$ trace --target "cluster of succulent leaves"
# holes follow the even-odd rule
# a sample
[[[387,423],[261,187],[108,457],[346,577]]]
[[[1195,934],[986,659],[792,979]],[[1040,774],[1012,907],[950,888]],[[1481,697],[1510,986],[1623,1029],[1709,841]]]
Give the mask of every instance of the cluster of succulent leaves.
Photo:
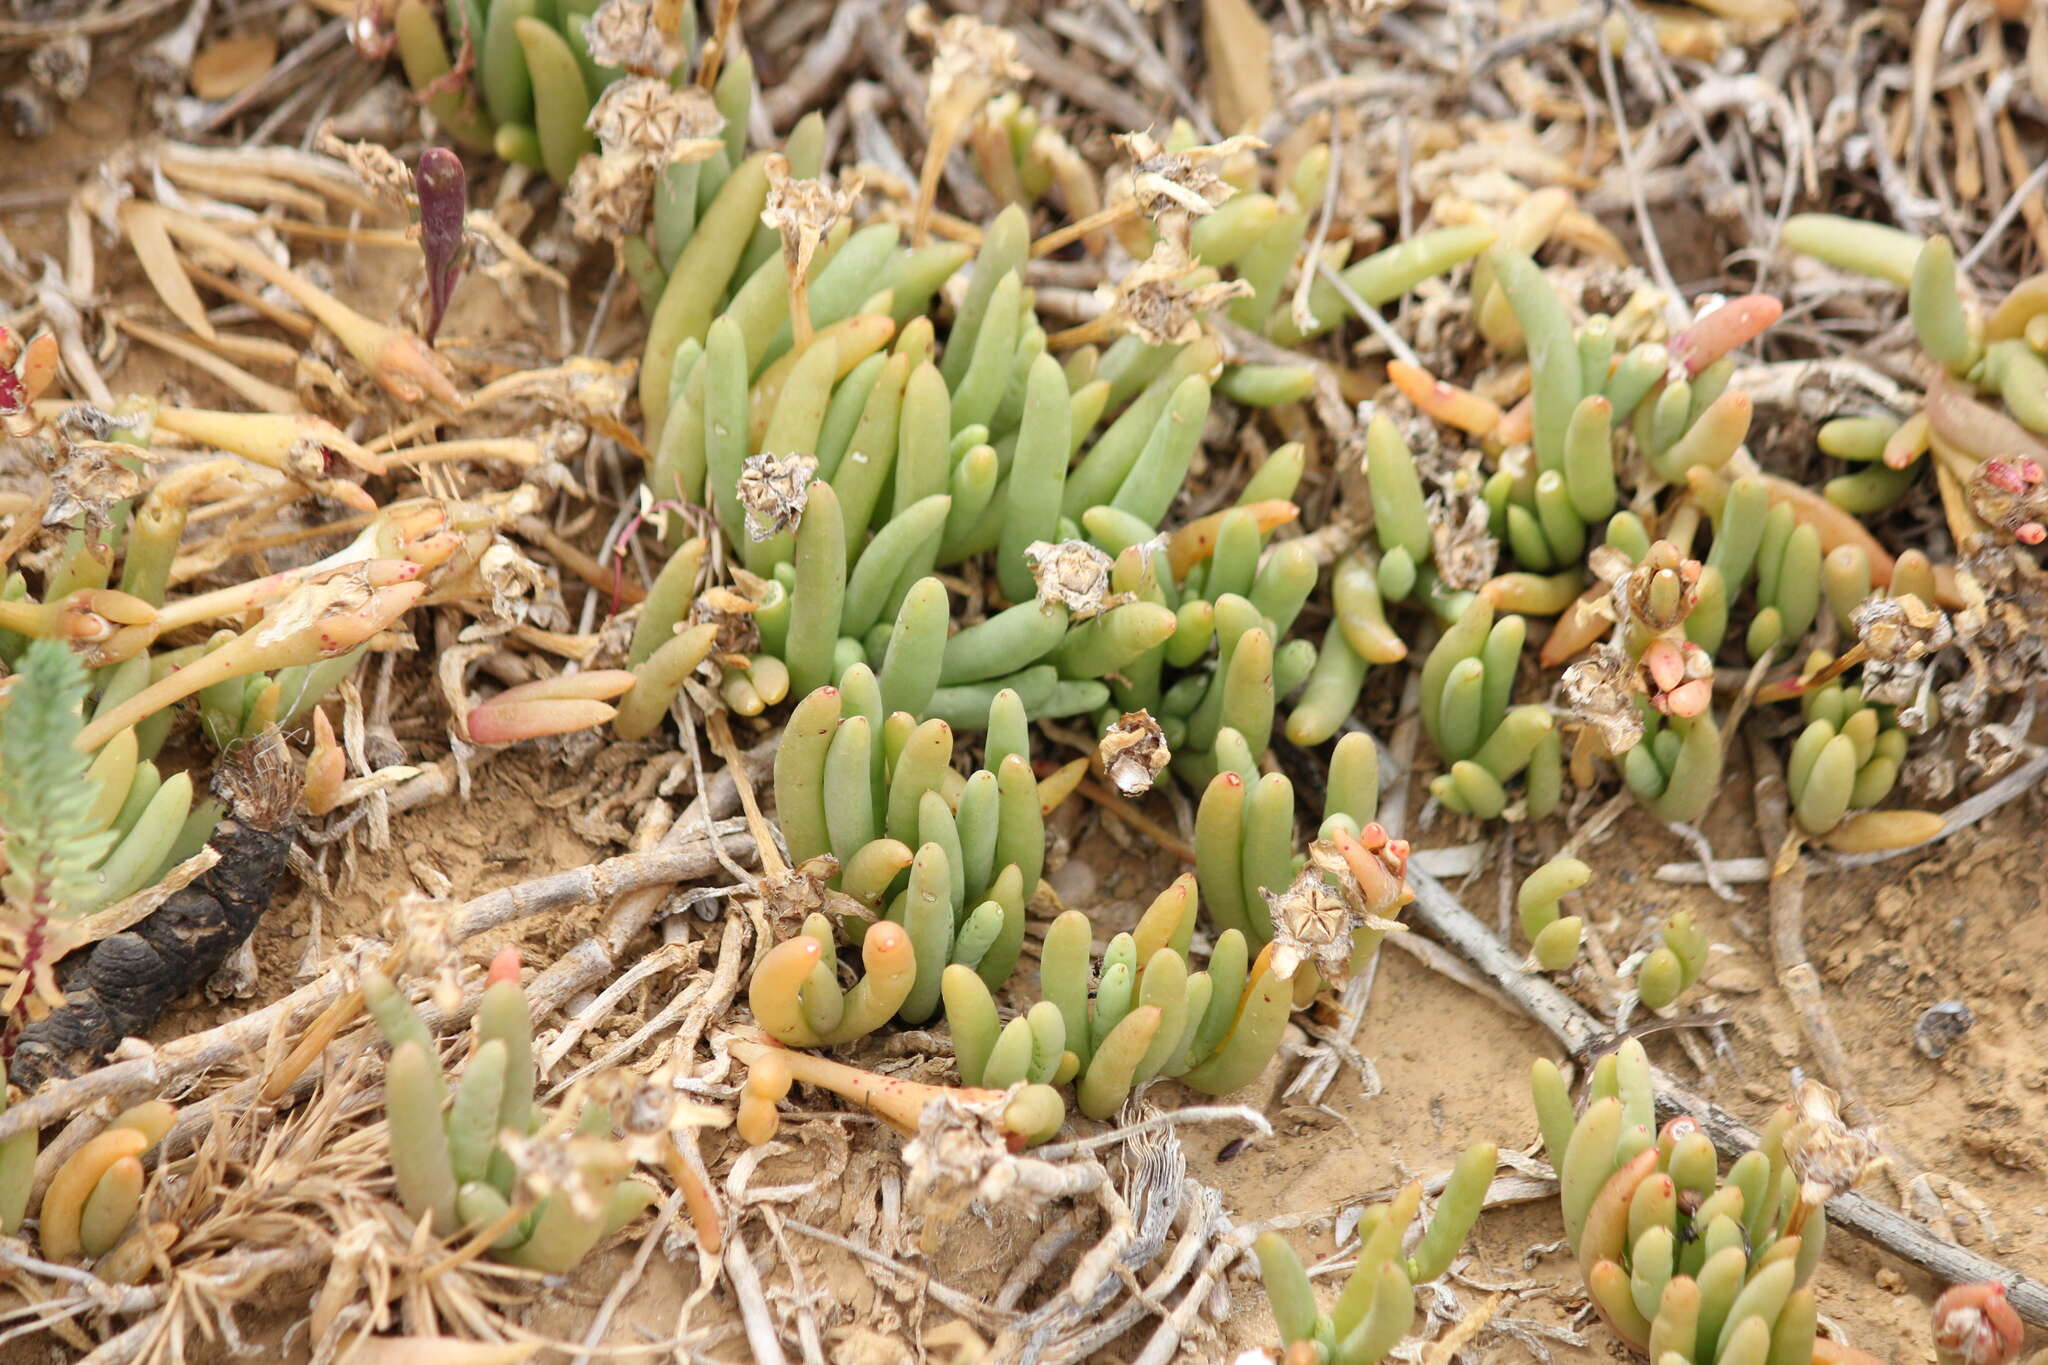
[[[569,1270],[602,1240],[660,1198],[654,1186],[632,1174],[633,1158],[613,1137],[614,1116],[604,1103],[581,1104],[575,1113],[544,1114],[536,1105],[531,1013],[519,984],[516,954],[495,961],[477,1013],[476,1046],[451,1088],[430,1029],[401,991],[382,973],[366,973],[361,988],[365,1004],[392,1050],[384,1080],[390,1158],[397,1198],[409,1216],[445,1239],[462,1232],[494,1231],[489,1254],[509,1264],[553,1273]],[[564,1143],[573,1176],[550,1189],[524,1190],[519,1163],[503,1142],[542,1134]]]
[[[58,1165],[43,1192],[37,1212],[37,1237],[43,1257],[54,1262],[93,1261],[99,1278],[115,1283],[137,1281],[147,1273],[161,1247],[175,1237],[175,1226],[138,1222],[147,1178],[144,1158],[164,1140],[177,1116],[174,1105],[153,1099],[123,1111]],[[33,1190],[38,1137],[32,1128],[0,1145],[0,1229],[12,1235],[22,1226]]]
[[[1296,843],[1296,798],[1293,783],[1283,772],[1259,772],[1254,748],[1234,728],[1220,729],[1213,756],[1218,771],[1204,789],[1196,810],[1195,839],[1197,874],[1203,901],[1219,931],[1241,933],[1255,950],[1271,942],[1275,933],[1269,902],[1292,886],[1306,862]],[[1332,749],[1319,832],[1324,838],[1339,830],[1355,839],[1374,824],[1380,792],[1377,746],[1371,734],[1356,730],[1341,737]],[[1382,931],[1360,927],[1353,938],[1354,961],[1361,965],[1377,948]]]
[[[1585,935],[1582,917],[1562,914],[1562,899],[1586,886],[1593,876],[1590,866],[1573,856],[1554,857],[1525,877],[1517,890],[1517,916],[1536,968],[1553,972],[1568,970],[1577,962]],[[1643,1005],[1654,1012],[1666,1009],[1697,980],[1705,964],[1710,945],[1688,911],[1673,912],[1661,927],[1658,945],[1646,953],[1636,969],[1636,989]]]
[[[1307,682],[1318,655],[1309,642],[1282,639],[1318,578],[1307,546],[1265,541],[1286,520],[1304,456],[1297,445],[1275,450],[1244,489],[1239,504],[1161,540],[1158,528],[1179,495],[1206,422],[1217,349],[1204,338],[1173,348],[1124,338],[1100,354],[1083,347],[1063,366],[1051,359],[1021,278],[1029,244],[1022,212],[1007,212],[990,226],[942,353],[923,312],[935,288],[962,263],[957,247],[900,250],[893,225],[873,225],[823,245],[806,299],[817,334],[800,352],[789,348],[790,286],[778,261],[764,261],[715,316],[693,308],[705,336],[651,341],[643,373],[667,373],[650,488],[655,497],[707,502],[753,580],[760,654],[744,675],[764,702],[757,673],[801,696],[856,662],[921,682],[903,701],[912,714],[974,728],[997,690],[1016,690],[1035,719],[1086,714],[1104,723],[1127,710],[1156,712],[1173,749],[1204,753],[1226,718],[1265,745],[1275,700]],[[751,455],[814,457],[785,525],[766,524],[746,502]],[[949,636],[954,607],[934,573],[992,553],[995,585],[1010,605]],[[1083,541],[1080,564],[1108,570],[1091,599],[1039,588],[1031,547],[1068,548]],[[1334,730],[1356,692],[1321,706]]]
[[[1796,821],[1809,834],[1824,834],[1838,826],[1849,812],[1871,808],[1891,792],[1906,754],[1909,736],[1896,722],[1895,708],[1867,703],[1858,688],[1846,687],[1839,679],[1803,692],[1799,700],[1804,723],[1786,759],[1786,783]],[[1816,650],[1808,657],[1806,675],[1814,676],[1834,661],[1827,652]]]
[[[1270,950],[1252,961],[1244,933],[1232,928],[1219,935],[1202,972],[1190,970],[1190,944],[1199,909],[1195,877],[1185,874],[1153,901],[1132,931],[1113,936],[1098,962],[1091,962],[1093,925],[1085,913],[1066,910],[1050,924],[1040,953],[1039,1000],[1006,1024],[1000,1024],[995,998],[983,977],[963,967],[947,967],[941,986],[960,1076],[969,1085],[1003,1088],[1018,1083],[1075,1084],[1080,1112],[1095,1120],[1113,1117],[1133,1090],[1162,1075],[1212,1095],[1236,1090],[1259,1075],[1276,1050],[1293,1004],[1294,984],[1271,971]]]
[[[1265,1233],[1253,1244],[1259,1271],[1283,1344],[1285,1365],[1377,1365],[1412,1328],[1415,1316],[1414,1290],[1448,1271],[1482,1209],[1497,1166],[1498,1152],[1492,1144],[1476,1144],[1460,1154],[1433,1212],[1409,1254],[1402,1255],[1403,1242],[1424,1198],[1421,1182],[1410,1182],[1388,1204],[1371,1208],[1358,1225],[1359,1248],[1356,1263],[1337,1300],[1326,1313],[1319,1307],[1308,1275],[1293,1247],[1278,1233]]]
[[[112,1282],[133,1282],[148,1272],[154,1251],[176,1232],[137,1223],[147,1177],[144,1159],[167,1135],[177,1114],[170,1103],[153,1099],[121,1112],[100,1132],[73,1151],[53,1172],[36,1210],[38,1241],[44,1259],[60,1262],[93,1259],[100,1278]],[[40,1151],[39,1133],[33,1127],[0,1142],[0,1232],[17,1235],[27,1218],[36,1184],[35,1168]],[[0,1112],[4,1112],[7,1088],[4,1070],[0,1070]]]
[[[1563,1076],[1547,1059],[1532,1068],[1532,1088],[1545,1148],[1558,1177],[1566,1235],[1597,1309],[1616,1333],[1659,1365],[1751,1365],[1811,1358],[1818,1314],[1810,1280],[1825,1247],[1826,1216],[1820,1205],[1804,1203],[1784,1149],[1795,1118],[1789,1106],[1780,1110],[1762,1134],[1761,1145],[1722,1172],[1713,1144],[1693,1120],[1681,1117],[1655,1128],[1649,1061],[1633,1038],[1595,1064],[1585,1113],[1575,1116]]]
[[[442,8],[426,0],[403,0],[392,14],[393,38],[408,80],[442,129],[461,145],[544,170],[559,184],[566,184],[579,159],[597,145],[585,125],[592,107],[605,88],[625,73],[595,61],[585,30],[597,6],[564,0],[452,0]],[[742,125],[753,73],[742,59],[725,67],[718,90],[722,110],[738,99]],[[693,6],[682,5],[678,17],[686,29],[694,24]],[[685,62],[673,78],[680,84],[690,76]]]
[[[1944,236],[1924,238],[1906,231],[1824,214],[1801,214],[1786,221],[1784,242],[1833,266],[1883,280],[1907,290],[1908,312],[1919,344],[1938,370],[1920,410],[1906,414],[1879,411],[1844,414],[1820,429],[1822,453],[1862,463],[1865,469],[1829,482],[1827,497],[1848,512],[1863,514],[1888,507],[1904,494],[1922,465],[1932,463],[1956,482],[1971,510],[1996,532],[2040,544],[2044,447],[2039,437],[2048,427],[2048,276],[2024,280],[1982,313],[1965,294],[1953,246]]]
[[[851,1042],[895,1016],[916,1025],[938,1013],[944,970],[956,965],[997,990],[1007,981],[1023,947],[1026,900],[1036,889],[1045,858],[1045,834],[1038,787],[1028,760],[1028,717],[1016,692],[1000,692],[989,709],[985,766],[964,777],[953,766],[953,727],[938,717],[919,723],[903,710],[888,711],[888,682],[855,663],[835,687],[818,687],[793,708],[777,752],[774,779],[779,822],[792,859],[801,867],[829,854],[832,887],[852,903],[841,921],[863,954],[867,975],[849,991],[837,983],[836,933],[826,915],[812,915],[803,933],[778,945],[756,971],[751,988],[755,1018],[778,1040],[800,1048]]]

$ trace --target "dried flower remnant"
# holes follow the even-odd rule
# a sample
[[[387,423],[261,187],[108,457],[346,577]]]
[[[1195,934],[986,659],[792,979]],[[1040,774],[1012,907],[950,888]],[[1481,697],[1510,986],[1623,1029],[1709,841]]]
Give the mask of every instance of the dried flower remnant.
[[[1113,135],[1113,140],[1130,164],[1114,173],[1109,185],[1109,206],[1057,231],[1033,249],[1043,255],[1087,233],[1141,215],[1152,222],[1162,235],[1187,248],[1192,219],[1210,214],[1238,191],[1214,167],[1235,156],[1264,148],[1266,143],[1249,135],[1234,136],[1218,143],[1168,152],[1148,131]]]
[[[1853,611],[1851,620],[1870,662],[1896,665],[1915,662],[1946,648],[1955,641],[1955,630],[1946,613],[1909,593],[1894,597],[1871,597]]]
[[[845,174],[836,190],[827,174],[811,178],[792,178],[787,157],[775,152],[763,164],[770,184],[761,216],[761,223],[778,231],[789,289],[793,337],[799,351],[809,345],[813,329],[808,297],[809,272],[814,255],[835,224],[852,213],[863,182],[857,171]]]
[[[760,648],[760,631],[754,615],[760,604],[755,598],[739,591],[714,585],[698,597],[690,609],[689,622],[692,626],[709,624],[716,628],[717,634],[713,647],[714,657],[724,660],[733,659],[744,660]],[[735,578],[741,588],[765,593],[765,581],[739,571]]]
[[[658,21],[658,7],[654,0],[606,0],[583,26],[583,36],[593,61],[598,65],[621,67],[637,77],[668,78],[687,57],[672,25],[666,28]]]
[[[1084,541],[1070,540],[1057,543],[1038,541],[1026,547],[1025,554],[1037,587],[1037,600],[1043,604],[1062,604],[1079,620],[1094,615],[1110,605],[1110,573],[1114,561],[1106,552]]]
[[[737,495],[746,515],[746,527],[752,540],[761,541],[796,528],[808,499],[808,489],[819,464],[815,457],[804,453],[760,453],[745,458],[737,486]]]
[[[1851,612],[1851,622],[1863,651],[1862,694],[1867,702],[1920,709],[1921,693],[1932,685],[1929,680],[1936,656],[1955,642],[1956,630],[1946,613],[1910,594],[1868,598]]]
[[[1800,1199],[1805,1206],[1818,1207],[1838,1194],[1852,1190],[1881,1158],[1878,1142],[1870,1132],[1849,1127],[1840,1116],[1840,1097],[1825,1085],[1811,1080],[1802,1081],[1795,1096],[1796,1119],[1783,1140],[1786,1161],[1800,1184]]]
[[[459,156],[450,149],[432,146],[421,153],[413,178],[420,209],[420,242],[427,269],[428,312],[422,338],[430,345],[434,342],[464,265],[464,223],[467,211],[466,176]]]
[[[1170,760],[1171,755],[1164,730],[1147,710],[1125,713],[1106,730],[1098,746],[1098,756],[1108,777],[1117,790],[1127,797],[1137,797],[1148,791]]]
[[[1024,1146],[1025,1137],[1004,1123],[1012,1099],[1005,1092],[984,1090],[937,1094],[928,1099],[919,1113],[917,1135],[905,1144],[902,1155],[907,1172],[905,1195],[922,1206],[927,1199],[942,1207],[963,1208],[972,1199],[992,1208],[1016,1187],[1014,1155]]]
[[[938,183],[945,164],[966,125],[988,101],[1014,81],[1026,79],[1031,72],[1017,60],[1018,41],[1010,31],[961,13],[938,22],[928,7],[920,4],[909,11],[906,21],[912,32],[934,43],[934,53],[925,108],[928,139],[923,155],[913,227],[914,240],[921,245],[926,240]]]
[[[2024,1344],[2024,1325],[2007,1298],[2005,1286],[1995,1281],[1952,1286],[1937,1299],[1932,1314],[1933,1340],[1939,1365],[2010,1365]]]
[[[1635,747],[1643,737],[1643,724],[1635,704],[1636,682],[1635,669],[1618,648],[1609,643],[1566,669],[1560,681],[1560,692],[1564,705],[1575,719],[1594,729],[1609,755],[1620,755]]]
[[[1114,135],[1112,139],[1132,162],[1130,196],[1147,216],[1155,218],[1175,206],[1193,215],[1205,215],[1234,195],[1237,190],[1212,167],[1246,152],[1265,149],[1266,143],[1250,135],[1236,135],[1216,144],[1195,146],[1169,153],[1148,131]]]
[[[580,159],[567,188],[567,201],[577,235],[584,240],[619,242],[645,226],[660,173],[672,163],[705,161],[724,147],[719,133],[724,123],[709,93],[695,86],[674,89],[666,81],[631,75],[608,86],[589,113],[585,127],[599,138],[599,155]]]
[[[575,234],[580,240],[620,242],[645,227],[653,193],[653,179],[643,162],[636,158],[605,154],[580,159],[563,194]]]
[[[1454,514],[1431,515],[1432,560],[1444,585],[1452,590],[1477,591],[1493,577],[1498,563],[1500,545],[1488,530],[1490,509],[1483,499],[1467,494],[1454,499],[1452,505],[1463,510]]]
[[[1680,627],[1698,603],[1702,565],[1696,560],[1684,558],[1675,546],[1664,540],[1653,544],[1642,561],[1614,578],[1612,592],[1617,618],[1653,635],[1668,636]]]
[[[1969,676],[1942,689],[1943,709],[1968,719],[1978,717],[1992,696],[2009,694],[2036,683],[2048,668],[2048,575],[2028,552],[2015,545],[1994,546],[1959,563],[1956,580],[1964,605],[1952,616],[1956,642],[1968,661]]]
[[[1195,263],[1184,246],[1164,236],[1154,246],[1147,259],[1106,290],[1107,308],[1097,320],[1060,334],[1061,345],[1079,344],[1121,328],[1135,333],[1142,341],[1159,346],[1186,345],[1204,335],[1203,314],[1227,302],[1256,292],[1247,280],[1221,281]]]
[[[841,917],[858,912],[858,901],[831,887],[841,870],[838,860],[829,854],[819,854],[784,872],[758,878],[746,893],[757,901],[771,924],[782,938],[793,936],[811,914],[829,911]]]

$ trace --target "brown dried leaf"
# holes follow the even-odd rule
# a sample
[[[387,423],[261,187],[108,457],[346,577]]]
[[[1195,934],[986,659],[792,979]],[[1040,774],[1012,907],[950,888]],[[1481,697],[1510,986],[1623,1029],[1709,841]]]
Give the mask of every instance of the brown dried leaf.
[[[276,65],[279,45],[274,34],[260,33],[223,38],[207,45],[194,56],[190,72],[190,88],[199,98],[211,101],[228,99],[254,84]]]
[[[1272,110],[1275,102],[1271,69],[1272,41],[1270,30],[1246,0],[1204,0],[1203,44],[1213,74],[1210,93],[1217,122],[1225,131],[1254,131]]]
[[[216,340],[215,330],[163,223],[161,209],[152,204],[131,200],[120,205],[119,220],[133,248],[135,256],[162,302],[187,328],[209,342]]]

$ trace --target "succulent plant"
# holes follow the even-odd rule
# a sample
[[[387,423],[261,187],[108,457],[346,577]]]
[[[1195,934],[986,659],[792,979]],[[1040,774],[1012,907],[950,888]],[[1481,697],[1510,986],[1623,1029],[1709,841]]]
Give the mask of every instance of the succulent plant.
[[[1697,1362],[1804,1361],[1813,1356],[1818,1310],[1811,1281],[1826,1239],[1825,1198],[1854,1184],[1875,1149],[1834,1120],[1831,1106],[1783,1107],[1765,1128],[1760,1145],[1722,1173],[1713,1144],[1692,1119],[1681,1116],[1654,1130],[1650,1066],[1639,1042],[1630,1039],[1595,1065],[1587,1108],[1575,1119],[1562,1075],[1546,1060],[1534,1064],[1532,1083],[1544,1144],[1558,1176],[1566,1234],[1600,1315],[1617,1334],[1655,1362],[1676,1357]]]
[[[490,1236],[491,1256],[509,1264],[551,1272],[565,1271],[660,1196],[650,1183],[631,1174],[635,1157],[615,1136],[610,1105],[576,1098],[560,1112],[545,1114],[535,1105],[532,1022],[519,981],[519,955],[509,947],[494,959],[477,1017],[477,1046],[453,1086],[443,1071],[434,1038],[419,1014],[387,976],[366,973],[361,988],[365,1004],[392,1050],[384,1079],[391,1162],[398,1200],[408,1215],[446,1239],[464,1232]]]
[[[797,1047],[851,1041],[898,1012],[908,1022],[923,1022],[939,1009],[941,975],[949,963],[973,969],[995,990],[1006,981],[1022,949],[1025,903],[1036,890],[1046,851],[1039,790],[1029,767],[1027,719],[1015,692],[998,693],[987,714],[989,767],[963,777],[952,766],[953,730],[942,718],[916,723],[902,710],[882,719],[889,683],[855,663],[837,686],[813,690],[792,712],[775,765],[777,812],[792,857],[801,866],[829,857],[830,884],[862,911],[886,915],[876,924],[845,916],[849,929],[859,924],[869,973],[855,1007],[844,1005],[834,977],[830,921],[815,915],[802,936],[777,946],[753,985],[756,1018],[778,1039]]]
[[[1584,887],[1592,878],[1592,868],[1577,858],[1558,856],[1531,872],[1520,884],[1517,895],[1517,911],[1522,930],[1530,943],[1533,960],[1545,971],[1562,971],[1576,960],[1583,936],[1583,921],[1580,917],[1560,915],[1560,898]]]
[[[1688,910],[1671,914],[1661,928],[1659,946],[1648,953],[1637,969],[1636,987],[1643,1006],[1653,1011],[1666,1010],[1697,980],[1706,962],[1709,944]]]
[[[58,1262],[88,1258],[100,1260],[104,1279],[132,1279],[148,1268],[147,1247],[158,1230],[147,1225],[135,1227],[147,1177],[142,1159],[164,1139],[176,1117],[176,1109],[166,1102],[154,1099],[124,1111],[59,1165],[44,1192],[38,1216],[38,1235],[44,1258]],[[7,1205],[0,1218],[10,1232],[17,1226],[30,1191],[27,1177],[35,1159],[31,1132],[25,1158],[16,1157],[22,1138],[8,1144],[0,1166],[12,1180],[3,1188]]]
[[[1414,1325],[1414,1289],[1446,1273],[1477,1220],[1498,1164],[1495,1146],[1483,1143],[1468,1148],[1457,1160],[1434,1210],[1409,1253],[1401,1251],[1424,1194],[1420,1181],[1408,1184],[1388,1204],[1370,1209],[1358,1226],[1359,1249],[1356,1263],[1335,1304],[1326,1312],[1319,1307],[1309,1278],[1294,1248],[1279,1233],[1265,1233],[1253,1245],[1259,1272],[1282,1339],[1284,1365],[1374,1365],[1385,1358]]]
[[[1133,931],[1112,937],[1098,964],[1090,965],[1092,924],[1081,911],[1067,910],[1050,925],[1040,955],[1039,1000],[1023,1014],[1001,1025],[993,995],[981,977],[962,967],[948,967],[942,986],[960,1074],[970,1086],[1076,1083],[1079,1110],[1089,1118],[1110,1119],[1133,1091],[1162,1075],[1215,1095],[1238,1089],[1256,1077],[1276,1051],[1293,1002],[1293,984],[1273,970],[1270,950],[1251,963],[1243,934],[1225,930],[1210,954],[1206,970],[1191,973],[1188,949],[1197,915],[1195,877],[1185,874],[1153,901]]]
[[[787,1050],[762,1038],[739,1036],[732,1041],[733,1054],[749,1067],[741,1090],[736,1128],[743,1140],[757,1146],[773,1139],[781,1121],[776,1107],[798,1081],[822,1088],[870,1110],[904,1136],[917,1136],[925,1113],[932,1104],[967,1107],[982,1112],[1013,1150],[1049,1140],[1063,1126],[1066,1108],[1057,1091],[1047,1084],[1014,1084],[1004,1089],[935,1086],[853,1067],[813,1053]]]
[[[1219,930],[1240,932],[1255,949],[1275,938],[1274,909],[1306,874],[1310,880],[1299,900],[1309,900],[1328,869],[1296,851],[1295,796],[1292,782],[1282,773],[1259,774],[1249,745],[1230,727],[1219,730],[1215,753],[1220,772],[1205,786],[1196,814],[1196,862],[1203,900]],[[1361,902],[1355,909],[1359,917],[1391,917],[1407,899],[1400,877],[1408,848],[1374,823],[1379,797],[1379,770],[1375,740],[1363,731],[1343,735],[1333,749],[1318,838],[1359,847],[1358,867],[1336,875]],[[1361,962],[1376,949],[1382,930],[1368,927],[1362,918],[1341,936]]]

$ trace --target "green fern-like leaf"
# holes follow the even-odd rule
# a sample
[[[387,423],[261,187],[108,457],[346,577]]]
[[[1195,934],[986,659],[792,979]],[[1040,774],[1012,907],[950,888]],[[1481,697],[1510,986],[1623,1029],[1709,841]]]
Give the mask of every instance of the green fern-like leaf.
[[[113,834],[93,832],[89,822],[94,793],[88,777],[89,756],[74,751],[73,742],[83,726],[82,707],[88,688],[87,673],[71,651],[54,640],[38,640],[26,651],[4,713],[0,713],[0,836],[4,836],[7,870],[0,886],[13,910],[47,918],[64,918],[76,913],[90,902],[92,870],[112,845]]]

